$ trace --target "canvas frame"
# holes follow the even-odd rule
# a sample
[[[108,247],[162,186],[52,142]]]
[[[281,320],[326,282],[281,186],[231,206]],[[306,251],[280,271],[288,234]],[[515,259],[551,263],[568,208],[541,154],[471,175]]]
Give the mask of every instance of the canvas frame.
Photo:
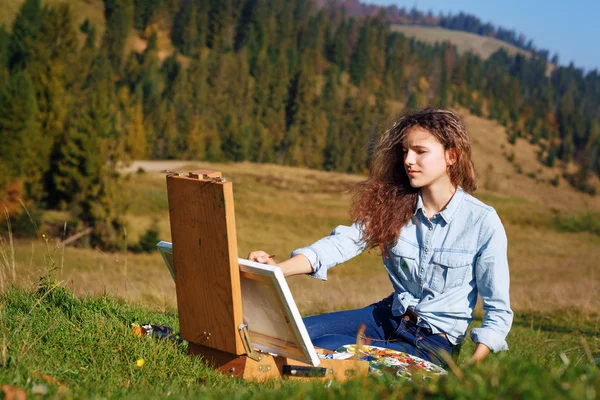
[[[242,296],[242,307],[244,318],[244,323],[247,327],[251,342],[251,346],[262,352],[286,357],[317,366],[320,361],[308,333],[283,273],[279,267],[262,264],[239,258],[237,258],[240,270],[240,281]],[[176,269],[173,260],[173,248],[170,242],[160,241],[157,246],[172,277],[175,281]]]

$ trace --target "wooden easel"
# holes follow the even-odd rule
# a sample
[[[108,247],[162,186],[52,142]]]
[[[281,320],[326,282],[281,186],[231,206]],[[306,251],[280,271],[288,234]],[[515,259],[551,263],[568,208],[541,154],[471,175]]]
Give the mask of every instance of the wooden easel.
[[[366,361],[322,359],[318,368],[292,359],[254,351],[246,333],[240,328],[243,324],[241,289],[233,198],[232,183],[224,180],[220,172],[208,170],[194,170],[187,175],[171,174],[167,176],[167,186],[176,288],[181,337],[189,342],[188,353],[192,355],[200,355],[218,370],[229,375],[251,380],[262,380],[287,376],[293,378],[315,376],[319,378],[344,380],[356,376],[367,376],[369,365]]]

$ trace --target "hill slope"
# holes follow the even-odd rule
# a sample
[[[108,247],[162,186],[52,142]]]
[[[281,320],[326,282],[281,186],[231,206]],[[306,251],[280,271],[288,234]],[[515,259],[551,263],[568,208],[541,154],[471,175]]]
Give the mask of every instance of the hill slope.
[[[80,26],[88,18],[90,22],[97,30],[97,37],[101,37],[104,31],[105,18],[104,17],[104,5],[102,0],[68,0],[71,9],[75,26]],[[2,0],[2,11],[0,14],[0,26],[4,24],[9,31],[12,29],[12,24],[21,6],[25,0]],[[65,0],[42,0],[42,5],[49,5],[53,6],[60,3],[65,3]]]
[[[251,399],[261,398],[294,399],[318,398],[381,399],[392,393],[396,398],[415,399],[434,397],[470,399],[495,398],[531,398],[592,399],[600,389],[600,384],[591,354],[596,354],[600,348],[594,339],[598,326],[594,318],[571,313],[532,315],[517,313],[509,339],[511,351],[490,356],[483,365],[466,364],[473,348],[472,342],[465,343],[458,361],[462,368],[454,367],[447,377],[407,380],[390,374],[384,379],[362,379],[341,383],[324,382],[320,379],[299,381],[292,379],[255,383],[234,379],[214,371],[201,358],[187,356],[187,345],[132,334],[132,324],[154,323],[168,325],[178,332],[179,326],[176,312],[150,309],[118,300],[108,295],[81,298],[45,279],[46,285],[35,291],[12,289],[0,294],[0,338],[0,379],[5,399],[46,397],[51,398],[114,398]],[[480,321],[475,321],[472,326],[479,326]]]
[[[472,136],[474,161],[481,177],[481,186],[475,195],[496,208],[505,225],[509,239],[509,254],[512,304],[515,310],[549,310],[573,307],[589,311],[600,309],[600,267],[597,262],[600,257],[600,198],[583,195],[561,182],[557,188],[539,177],[549,177],[559,170],[540,166],[535,159],[535,148],[521,140],[513,147],[507,143],[504,128],[493,122],[463,113]],[[242,258],[252,250],[263,249],[283,260],[294,249],[308,244],[330,233],[337,224],[348,224],[349,198],[345,190],[364,177],[359,176],[275,165],[243,163],[221,164],[185,161],[145,161],[132,164],[130,171],[134,173],[124,185],[123,195],[130,198],[126,243],[135,243],[146,228],[155,227],[164,241],[171,239],[164,169],[185,172],[196,168],[219,169],[234,185],[239,254]],[[79,293],[105,291],[162,307],[175,305],[174,285],[158,254],[107,253],[89,249],[67,249],[64,253],[50,241],[45,244],[25,242],[15,245],[15,263],[19,282],[29,284],[47,268],[61,266],[59,276]],[[349,261],[343,268],[332,269],[327,284],[305,277],[290,278],[290,284],[300,308],[305,313],[360,306],[377,300],[391,291],[391,286],[376,250]],[[504,154],[514,152],[514,161],[510,162]],[[55,215],[62,225],[68,216]],[[523,170],[521,174],[515,172],[516,164]],[[145,173],[135,173],[141,166]]]
[[[511,56],[519,53],[530,57],[530,53],[515,46],[494,38],[482,36],[467,32],[452,30],[436,27],[432,27],[409,25],[392,25],[392,31],[400,32],[409,37],[413,37],[417,40],[432,44],[448,41],[457,47],[458,52],[464,52],[469,51],[485,59],[502,47]]]
[[[400,32],[409,37],[413,37],[420,41],[432,44],[439,42],[449,41],[456,46],[459,52],[470,51],[486,59],[500,48],[504,48],[510,56],[518,53],[530,56],[529,52],[503,41],[490,37],[482,36],[467,32],[458,31],[435,27],[396,24],[391,27],[392,31]],[[87,18],[98,30],[99,39],[104,31],[104,23],[103,4],[102,0],[71,0],[69,3],[73,12],[75,22],[78,27]],[[0,26],[4,24],[9,30],[18,11],[24,0],[4,0],[3,11],[0,15]],[[139,52],[146,45],[139,43],[139,37],[130,37],[128,41],[130,46]],[[55,5],[65,0],[42,0],[43,4]],[[170,43],[167,50],[172,50]]]

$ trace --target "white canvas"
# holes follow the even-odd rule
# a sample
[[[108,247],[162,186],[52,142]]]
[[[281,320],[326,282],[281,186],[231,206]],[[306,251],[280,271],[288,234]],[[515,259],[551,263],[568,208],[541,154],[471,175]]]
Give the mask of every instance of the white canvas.
[[[175,275],[172,266],[174,264],[173,260],[172,245],[170,242],[160,241],[157,245],[158,248],[169,271],[172,277],[173,281],[175,281]]]

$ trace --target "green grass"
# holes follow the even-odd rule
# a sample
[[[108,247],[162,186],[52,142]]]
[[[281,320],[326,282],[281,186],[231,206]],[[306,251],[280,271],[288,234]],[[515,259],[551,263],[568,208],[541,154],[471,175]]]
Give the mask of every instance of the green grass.
[[[558,213],[553,220],[553,224],[556,229],[567,232],[589,232],[594,234],[600,236],[600,213],[586,212],[584,213],[571,213],[567,214],[563,213]]]
[[[187,357],[185,344],[131,335],[131,323],[155,323],[178,328],[177,316],[171,309],[161,313],[108,295],[76,297],[69,290],[59,286],[51,277],[45,276],[36,289],[11,288],[0,296],[0,382],[25,389],[31,396],[33,387],[45,386],[50,396],[69,398],[235,398],[444,398],[482,399],[489,398],[554,398],[595,399],[600,392],[599,371],[592,358],[600,353],[598,337],[600,330],[598,315],[565,313],[545,314],[517,314],[514,326],[508,339],[512,351],[490,356],[481,366],[463,365],[442,379],[406,381],[392,377],[359,379],[342,384],[336,383],[329,386],[319,382],[274,381],[258,384],[234,379],[215,373],[198,358]],[[461,353],[459,364],[465,363],[473,345],[468,343]],[[141,368],[136,364],[141,358],[146,362]]]
[[[213,372],[200,361],[186,356],[186,346],[131,335],[131,323],[152,323],[178,327],[174,285],[159,254],[106,253],[101,250],[55,246],[51,238],[10,243],[0,241],[0,270],[8,280],[0,283],[8,290],[0,296],[0,383],[20,387],[33,394],[34,385],[44,384],[53,396],[71,398],[152,398],[168,396],[178,398],[338,398],[597,398],[600,392],[598,370],[592,359],[600,356],[600,335],[598,253],[600,237],[587,228],[563,228],[555,222],[559,215],[583,223],[598,221],[590,209],[554,207],[509,195],[483,191],[477,196],[497,209],[507,229],[511,270],[511,303],[517,313],[508,340],[511,351],[490,356],[482,366],[467,365],[439,381],[410,383],[392,378],[360,380],[326,387],[322,384],[285,381],[256,384],[230,379]],[[361,177],[277,166],[233,164],[214,165],[233,183],[239,255],[261,248],[284,260],[290,251],[328,234],[338,224],[348,222],[348,197],[343,190]],[[303,315],[362,306],[385,296],[393,289],[375,250],[330,271],[328,283],[304,277],[291,277],[288,282]],[[162,239],[170,240],[166,190],[164,173],[138,174],[124,186],[124,194],[134,199],[129,211],[128,244],[157,220]],[[56,286],[53,279],[45,278],[39,291],[38,276],[46,276],[51,269],[68,289]],[[463,347],[458,364],[465,364],[474,347],[469,339]],[[68,214],[52,212],[43,219],[62,225]],[[61,386],[43,379],[44,375],[61,382]],[[145,359],[145,366],[138,368],[136,360]],[[475,319],[472,328],[482,322]]]

